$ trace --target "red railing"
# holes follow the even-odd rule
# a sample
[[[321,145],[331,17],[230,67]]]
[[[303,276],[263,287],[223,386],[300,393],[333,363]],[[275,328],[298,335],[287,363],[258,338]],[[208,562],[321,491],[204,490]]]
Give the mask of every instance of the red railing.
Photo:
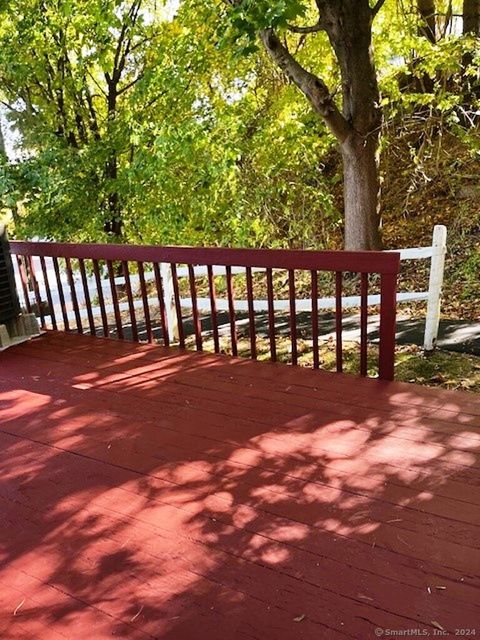
[[[218,298],[215,289],[214,266],[225,268],[231,351],[237,356],[237,318],[233,279],[233,269],[240,267],[244,269],[247,302],[247,320],[251,358],[257,358],[257,332],[255,318],[254,271],[260,269],[266,272],[268,335],[271,361],[277,360],[275,300],[273,270],[285,270],[288,283],[288,307],[292,365],[298,362],[297,343],[298,339],[296,305],[296,272],[305,271],[310,273],[309,295],[311,302],[311,334],[314,368],[320,367],[318,317],[319,272],[330,272],[334,279],[335,312],[336,368],[340,373],[343,369],[342,331],[343,327],[342,296],[345,272],[360,274],[360,375],[367,376],[368,296],[373,275],[380,292],[380,318],[378,376],[382,379],[393,380],[395,339],[396,287],[401,256],[397,253],[367,252],[329,252],[144,246],[92,244],[71,244],[11,241],[10,246],[16,261],[25,309],[36,312],[43,327],[57,329],[61,323],[66,331],[71,330],[72,320],[76,331],[86,331],[85,321],[91,334],[96,335],[100,327],[95,323],[93,299],[98,300],[97,308],[103,336],[111,335],[102,276],[103,271],[109,284],[112,315],[117,337],[123,340],[124,334],[121,305],[129,312],[132,339],[139,341],[137,308],[142,308],[147,340],[154,342],[154,331],[161,327],[161,338],[165,346],[172,344],[168,310],[171,303],[170,323],[177,325],[176,341],[181,348],[185,347],[184,313],[177,270],[179,265],[187,265],[188,283],[196,350],[203,349],[202,317],[198,306],[196,266],[205,266],[212,335],[215,353],[220,351],[220,342],[217,309]],[[164,293],[164,268],[167,264],[170,273],[171,301]],[[152,303],[149,287],[154,290],[160,320],[152,321]],[[120,305],[118,294],[118,279],[123,284],[122,293],[128,300]],[[138,296],[136,301],[132,277],[138,282]],[[47,299],[42,301],[42,291]]]

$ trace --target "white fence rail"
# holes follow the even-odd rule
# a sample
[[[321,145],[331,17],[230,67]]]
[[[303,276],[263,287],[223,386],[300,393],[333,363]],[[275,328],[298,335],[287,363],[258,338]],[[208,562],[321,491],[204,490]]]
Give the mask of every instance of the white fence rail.
[[[426,352],[434,349],[438,335],[441,295],[444,273],[447,231],[444,225],[436,225],[433,232],[432,245],[427,247],[400,249],[401,261],[420,260],[430,260],[429,290],[418,292],[398,291],[397,296],[397,303],[427,301],[424,347]],[[170,339],[174,340],[178,338],[177,316],[175,310],[172,275],[168,264],[162,264],[161,269]],[[58,318],[61,317],[61,307],[55,273],[47,258],[47,276],[51,291],[53,305]],[[102,290],[106,305],[106,312],[112,315],[114,311],[109,280],[105,277],[102,281]],[[77,289],[77,296],[82,320],[88,320],[83,289],[80,285]],[[360,296],[343,296],[342,301],[342,308],[355,308],[360,306]],[[335,297],[317,299],[317,306],[319,310],[335,309]],[[296,299],[295,306],[297,312],[308,312],[312,310],[311,299]],[[211,312],[210,298],[197,297],[198,311]],[[96,282],[93,276],[88,279],[88,289],[92,303],[98,295]],[[273,307],[277,311],[289,311],[290,303],[288,299],[276,299]],[[254,309],[257,313],[268,311],[268,303],[266,299],[254,299]],[[236,311],[243,312],[248,311],[248,300],[235,299],[234,303]],[[217,311],[228,311],[228,300],[216,297]],[[208,276],[207,267],[194,267],[195,277],[204,277]],[[380,303],[380,295],[368,295],[368,304],[373,307]],[[192,299],[184,296],[181,300],[181,306],[186,309],[192,309]],[[217,276],[226,276],[225,267],[215,266],[212,273]],[[180,267],[176,269],[178,278],[188,278],[188,269]],[[46,299],[46,288],[41,278],[39,284],[41,298]],[[130,278],[132,288],[139,284],[139,276],[131,273]],[[232,267],[232,274],[244,274],[246,269],[242,267]],[[75,318],[74,309],[67,309],[67,318],[73,322]],[[145,272],[145,281],[153,281],[155,276],[153,272]],[[94,306],[92,312],[94,317],[100,317],[100,306]],[[68,289],[69,285],[66,274],[61,274],[62,284]],[[143,300],[134,300],[134,308],[143,309]],[[120,311],[128,311],[129,307],[127,301],[119,304]],[[148,298],[149,305],[154,306],[158,304],[157,297]],[[40,265],[37,258],[33,258],[36,273],[40,272]],[[126,280],[120,276],[115,278],[115,284],[122,285]],[[21,279],[16,267],[17,286],[21,288]],[[264,272],[263,268],[253,268],[251,272]],[[32,291],[32,304],[34,304],[34,295]],[[80,280],[78,274],[75,279]]]

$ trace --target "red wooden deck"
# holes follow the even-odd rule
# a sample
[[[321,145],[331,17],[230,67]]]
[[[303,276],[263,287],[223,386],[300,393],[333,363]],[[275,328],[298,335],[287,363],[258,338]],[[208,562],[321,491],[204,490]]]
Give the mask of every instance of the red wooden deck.
[[[0,483],[1,489],[0,638],[102,640],[106,638],[194,640],[252,638],[263,640],[376,637],[375,628],[385,629],[385,635],[415,635],[405,631],[427,629],[431,635],[456,635],[456,629],[475,629],[480,634],[479,484],[480,399],[463,394],[361,379],[284,366],[60,333],[48,335],[0,354]]]

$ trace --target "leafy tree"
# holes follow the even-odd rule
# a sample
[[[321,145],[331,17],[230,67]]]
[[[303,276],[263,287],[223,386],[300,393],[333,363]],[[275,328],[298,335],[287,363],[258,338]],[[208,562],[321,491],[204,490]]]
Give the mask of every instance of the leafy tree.
[[[251,39],[257,33],[266,50],[277,65],[308,99],[316,112],[322,117],[337,140],[341,150],[344,172],[345,244],[347,249],[378,249],[381,244],[379,230],[379,182],[377,156],[381,125],[380,101],[376,70],[372,52],[372,23],[385,1],[379,0],[372,7],[367,0],[317,0],[314,7],[292,0],[288,2],[252,2],[248,0],[232,0],[233,7],[230,12],[232,36],[238,39],[246,34]],[[334,95],[322,77],[302,64],[285,37],[280,34],[287,32],[305,36],[325,31],[341,75],[342,108],[338,106]],[[298,24],[298,20],[307,17],[312,11],[316,15],[313,24]]]
[[[23,201],[24,209],[17,223],[17,233],[80,240],[104,240],[101,230],[121,216],[124,237],[139,242],[326,245],[331,234],[329,223],[338,219],[329,190],[329,179],[318,172],[319,150],[330,151],[330,138],[318,136],[318,126],[281,76],[274,77],[265,70],[265,59],[239,59],[218,49],[211,26],[211,9],[182,4],[174,19],[164,20],[161,12],[148,12],[148,22],[139,14],[130,46],[124,35],[122,45],[130,54],[116,56],[123,24],[132,25],[125,5],[113,15],[103,10],[100,21],[94,3],[73,3],[67,17],[57,16],[57,3],[42,5],[48,16],[30,13],[26,22],[17,2],[12,2],[0,32],[4,45],[0,58],[0,74],[4,81],[4,99],[14,123],[23,132],[24,161],[8,166],[9,188],[3,202]],[[75,81],[70,82],[55,71],[66,50]],[[282,131],[281,143],[274,149],[267,140],[279,127]],[[117,67],[123,68],[121,80],[112,97],[112,81]],[[69,38],[46,37],[56,33],[59,20]],[[48,86],[61,86],[60,102]],[[51,60],[49,76],[45,76],[43,58]],[[13,38],[26,42],[21,48],[12,47]],[[22,7],[33,7],[32,0],[23,0]],[[37,38],[35,49],[25,44]],[[323,225],[315,224],[318,217],[324,217]],[[115,112],[108,107],[115,101]]]
[[[138,242],[332,248],[341,246],[343,220],[341,156],[356,176],[368,170],[368,180],[354,182],[345,170],[346,185],[359,187],[345,200],[347,219],[367,191],[374,237],[377,233],[378,150],[392,159],[399,139],[408,143],[409,158],[398,169],[421,173],[423,156],[446,129],[474,149],[479,148],[476,127],[479,47],[475,34],[462,35],[458,22],[464,9],[462,0],[435,0],[435,43],[425,36],[417,0],[378,4],[346,3],[363,7],[366,26],[343,24],[347,39],[357,34],[365,56],[347,55],[345,41],[335,48],[334,20],[325,2],[247,3],[228,7],[221,16],[212,0],[182,0],[174,12],[151,1],[87,0],[12,0],[4,6],[0,28],[0,94],[13,125],[21,132],[21,155],[8,164],[0,159],[0,203],[16,212],[15,227],[18,235],[94,241],[116,240],[121,221],[122,241]],[[351,72],[360,64],[374,83],[355,83]],[[291,79],[277,61],[278,54],[292,72]],[[375,64],[364,43],[372,39]],[[366,92],[362,101],[352,90]]]
[[[0,76],[4,104],[9,110],[11,119],[22,133],[30,157],[23,165],[19,178],[30,183],[33,192],[43,205],[47,204],[63,216],[66,230],[77,223],[83,211],[101,212],[105,231],[119,236],[122,224],[122,206],[117,182],[119,157],[128,152],[128,138],[123,134],[132,94],[154,65],[156,60],[147,60],[146,52],[150,43],[158,34],[146,18],[151,7],[139,0],[124,2],[93,0],[73,2],[38,0],[16,0],[9,3],[4,11],[1,28]],[[53,184],[53,167],[57,179]],[[30,209],[38,212],[34,204]]]

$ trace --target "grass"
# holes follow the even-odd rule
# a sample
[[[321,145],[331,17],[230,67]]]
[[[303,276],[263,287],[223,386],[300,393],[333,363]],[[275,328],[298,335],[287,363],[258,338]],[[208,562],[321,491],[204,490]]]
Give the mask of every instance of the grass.
[[[397,348],[396,379],[406,382],[412,382],[434,387],[441,387],[449,389],[460,389],[476,393],[480,393],[480,357],[440,350],[436,350],[433,354],[427,357],[423,356],[421,348],[414,346]]]

